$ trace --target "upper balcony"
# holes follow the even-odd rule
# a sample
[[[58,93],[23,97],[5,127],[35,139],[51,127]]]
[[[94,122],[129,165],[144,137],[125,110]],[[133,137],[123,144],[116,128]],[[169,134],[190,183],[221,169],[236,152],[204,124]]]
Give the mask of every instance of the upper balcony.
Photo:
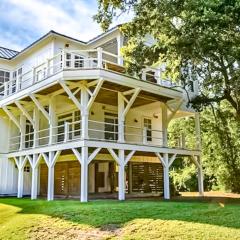
[[[62,51],[58,54],[39,65],[32,68],[24,72],[20,71],[11,73],[10,80],[6,82],[2,85],[0,85],[0,100],[8,97],[24,90],[32,86],[45,81],[51,77],[59,73],[67,71],[75,72],[83,70],[92,70],[101,69],[112,72],[119,75],[124,76],[128,76],[137,80],[147,82],[171,89],[169,88],[181,89],[181,86],[175,83],[168,79],[164,79],[162,76],[162,71],[160,68],[146,67],[142,70],[140,74],[129,75],[126,70],[122,57],[102,50],[102,47],[97,49],[89,50],[74,50],[68,51],[66,50]],[[192,82],[192,87],[189,88],[189,92],[192,94],[197,94],[197,87],[195,82]]]

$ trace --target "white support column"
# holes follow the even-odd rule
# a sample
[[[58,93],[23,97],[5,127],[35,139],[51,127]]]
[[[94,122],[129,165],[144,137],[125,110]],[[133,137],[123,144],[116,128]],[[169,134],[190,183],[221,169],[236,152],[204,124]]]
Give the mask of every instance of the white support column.
[[[204,181],[202,167],[201,163],[200,162],[200,167],[198,169],[198,182],[199,196],[204,196]]]
[[[37,107],[35,105],[33,112],[33,116],[34,124],[33,129],[34,127],[34,143],[33,141],[34,147],[37,147],[39,144],[39,118],[40,120],[39,115],[39,111]]]
[[[61,151],[57,151],[56,153],[54,152],[49,152],[49,153],[48,157],[44,152],[42,155],[48,167],[48,185],[47,200],[50,201],[54,199],[54,167],[56,162],[58,158],[61,153]]]
[[[120,151],[119,149],[119,157],[118,155],[119,160],[119,164],[118,181],[118,199],[121,200],[125,200],[125,166],[124,162],[125,156],[125,151],[121,149]]]
[[[83,87],[81,91],[81,103],[83,110],[82,108],[81,115],[81,128],[82,136],[81,134],[82,139],[88,139],[88,122],[89,114],[88,105],[89,95],[87,89],[87,87]]]
[[[102,148],[97,148],[92,152],[90,156],[88,156],[88,147],[82,147],[81,150],[81,154],[78,149],[74,149],[74,147],[72,150],[74,154],[80,163],[81,165],[81,179],[80,183],[81,187],[80,194],[80,201],[83,202],[87,202],[88,200],[88,166],[90,162],[94,159],[101,149]]]
[[[124,136],[124,124],[125,120],[124,115],[125,105],[124,98],[121,92],[118,92],[118,140],[119,142],[123,142],[125,141]]]
[[[32,177],[31,194],[31,198],[32,200],[37,199],[38,182],[39,163],[41,158],[41,153],[40,155],[36,154],[34,154],[31,162],[29,158],[29,160],[32,168]]]
[[[47,200],[50,201],[54,199],[54,166],[49,166],[48,169],[48,189],[47,196]]]
[[[22,113],[20,116],[20,150],[24,149],[25,147],[25,140],[26,124],[26,118]]]
[[[118,57],[118,63],[119,65],[123,65],[123,58],[121,54],[121,49],[123,46],[124,42],[124,38],[122,34],[120,33],[117,37],[117,49],[118,55],[117,53]]]
[[[21,156],[17,159],[18,158],[14,158],[16,164],[18,169],[18,189],[17,196],[18,198],[22,198],[23,194],[23,181],[24,167],[26,163],[27,159],[26,157]]]
[[[80,201],[83,202],[87,202],[88,200],[88,147],[82,147],[81,162],[81,188]]]
[[[200,115],[199,113],[195,113],[195,126],[196,142],[196,149],[201,149],[201,137],[200,122]]]
[[[166,147],[168,146],[167,131],[168,124],[167,113],[167,108],[165,104],[163,104],[162,107],[162,132],[163,142],[163,146]]]
[[[170,189],[169,174],[169,163],[168,154],[166,153],[163,154],[163,159],[165,163],[165,166],[163,166],[164,174],[164,199],[170,199]]]
[[[32,168],[32,181],[31,194],[31,198],[32,200],[37,199],[37,189],[38,183],[37,185],[38,181],[38,166],[36,166]]]
[[[193,163],[194,163],[198,170],[198,182],[199,196],[203,196],[204,194],[204,184],[203,182],[204,180],[202,166],[201,160],[200,156],[196,156],[192,155],[190,159],[192,159]]]
[[[129,162],[128,169],[129,173],[128,180],[128,193],[131,194],[132,192],[132,162]]]
[[[109,153],[110,153],[113,158],[118,164],[119,169],[118,176],[118,196],[119,200],[125,200],[125,167],[126,165],[130,160],[133,156],[135,152],[134,150],[132,151],[125,157],[125,150],[122,149],[118,150],[118,156],[113,149],[108,148]]]
[[[57,123],[56,114],[56,108],[55,99],[53,98],[51,98],[49,102],[49,145],[54,144],[56,141],[56,129],[57,131],[56,127]]]
[[[18,198],[22,198],[23,196],[23,178],[24,170],[24,166],[19,166],[18,171],[18,189],[17,196]],[[24,158],[22,156],[19,158]],[[21,163],[22,159],[20,161]]]

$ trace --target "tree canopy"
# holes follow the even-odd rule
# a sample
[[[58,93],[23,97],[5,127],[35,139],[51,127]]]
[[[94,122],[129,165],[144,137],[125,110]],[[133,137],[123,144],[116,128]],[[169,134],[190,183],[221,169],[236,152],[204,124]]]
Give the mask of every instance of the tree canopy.
[[[178,71],[190,66],[192,74],[196,74],[201,84],[201,95],[195,101],[195,105],[199,107],[224,100],[227,100],[235,110],[236,117],[240,118],[240,26],[240,0],[201,0],[199,1],[191,0],[104,0],[99,0],[99,10],[95,18],[101,24],[102,28],[106,30],[117,15],[128,11],[133,11],[134,16],[132,21],[123,25],[121,29],[128,39],[128,45],[124,50],[124,55],[138,65],[149,64],[160,61],[166,63],[170,74],[174,77],[180,78],[184,81],[187,77],[184,71]],[[154,37],[155,41],[153,45],[145,45],[146,35],[150,35]]]
[[[240,0],[124,0],[98,0],[98,12],[94,18],[106,30],[118,15],[129,12],[133,13],[133,20],[121,26],[121,30],[128,39],[127,46],[123,48],[123,56],[132,63],[128,67],[136,71],[144,65],[149,65],[163,62],[167,65],[166,72],[171,78],[187,84],[189,77],[199,81],[199,95],[191,103],[196,110],[203,110],[202,117],[203,158],[205,162],[205,172],[216,175],[218,179],[226,188],[236,192],[240,192],[240,111]],[[154,39],[153,44],[146,44],[146,38],[150,34]]]

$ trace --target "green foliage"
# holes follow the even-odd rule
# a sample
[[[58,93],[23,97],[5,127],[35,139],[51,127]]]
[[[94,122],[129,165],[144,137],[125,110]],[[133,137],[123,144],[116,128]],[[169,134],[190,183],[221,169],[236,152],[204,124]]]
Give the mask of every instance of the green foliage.
[[[134,13],[133,20],[120,28],[128,40],[128,45],[123,49],[123,53],[127,60],[131,60],[135,64],[129,64],[129,69],[136,72],[144,65],[165,62],[167,67],[166,75],[176,81],[181,81],[186,87],[189,77],[199,81],[200,87],[200,95],[190,102],[196,110],[204,110],[202,114],[203,144],[203,158],[207,175],[211,181],[215,181],[216,176],[218,184],[228,190],[240,192],[240,114],[240,0],[121,0],[99,0],[99,10],[94,19],[102,25],[103,29],[107,29],[114,18],[119,14],[130,11]],[[145,44],[150,35],[155,39],[152,45]],[[175,130],[182,125],[178,121]]]
[[[176,166],[176,162],[174,163],[173,168],[170,173],[170,175],[173,181],[174,186],[176,187],[177,191],[188,191],[195,192],[198,190],[197,181],[196,174],[197,176],[196,166],[193,166],[195,165],[189,163],[189,160],[187,161],[183,159],[178,159],[180,163],[177,164],[177,166]]]
[[[205,162],[206,174],[213,174],[217,177],[219,185],[224,187],[227,191],[240,192],[240,186],[239,182],[240,172],[240,130],[240,124],[235,118],[232,107],[225,101],[220,104],[214,108],[214,113],[212,110],[208,109],[203,112],[201,122],[202,126],[203,150],[203,161]]]

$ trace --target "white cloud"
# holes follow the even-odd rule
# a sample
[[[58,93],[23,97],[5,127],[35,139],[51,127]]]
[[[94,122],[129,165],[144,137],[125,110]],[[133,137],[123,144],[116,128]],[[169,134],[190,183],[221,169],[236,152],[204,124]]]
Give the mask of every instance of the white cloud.
[[[0,18],[7,20],[8,24],[7,30],[2,31],[0,24],[0,29],[2,33],[0,36],[0,45],[7,45],[15,49],[22,49],[42,35],[51,30],[54,30],[63,34],[80,39],[81,40],[86,41],[101,33],[100,27],[92,18],[97,11],[97,5],[94,1],[72,0],[60,0],[56,1],[52,0],[26,0],[22,1],[16,0],[1,0],[0,6],[4,3],[8,11],[2,11]],[[116,21],[114,24],[128,20],[131,16],[127,18],[123,16]],[[7,42],[7,44],[3,44]]]

